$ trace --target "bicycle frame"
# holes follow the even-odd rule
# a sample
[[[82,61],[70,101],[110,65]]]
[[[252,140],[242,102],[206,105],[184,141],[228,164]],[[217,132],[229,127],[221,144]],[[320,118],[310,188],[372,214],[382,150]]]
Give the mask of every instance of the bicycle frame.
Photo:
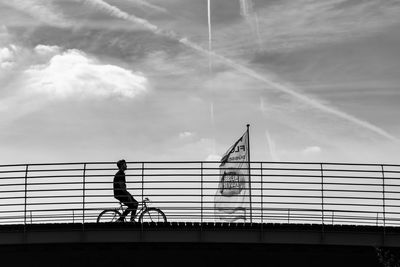
[[[140,205],[140,208],[136,212],[134,219],[138,218],[148,207],[147,208],[147,203],[151,202],[150,201],[149,198],[145,197],[147,198],[143,199],[139,204],[138,202],[138,209]],[[117,209],[121,212],[122,215],[124,211],[125,211],[127,207],[126,205],[121,202],[119,203],[121,208]],[[124,208],[125,206],[126,208]]]

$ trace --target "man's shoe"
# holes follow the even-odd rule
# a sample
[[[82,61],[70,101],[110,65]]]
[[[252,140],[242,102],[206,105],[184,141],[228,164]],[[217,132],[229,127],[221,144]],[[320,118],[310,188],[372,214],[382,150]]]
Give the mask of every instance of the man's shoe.
[[[125,222],[124,221],[124,219],[122,218],[120,218],[116,220],[116,222],[121,223]]]

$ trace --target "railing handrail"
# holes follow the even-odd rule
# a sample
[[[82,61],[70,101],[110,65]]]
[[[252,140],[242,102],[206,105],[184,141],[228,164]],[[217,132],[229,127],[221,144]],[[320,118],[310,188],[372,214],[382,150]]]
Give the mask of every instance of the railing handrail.
[[[388,163],[363,163],[357,162],[359,163],[343,162],[322,162],[314,161],[316,162],[304,161],[251,161],[252,164],[261,164],[259,163],[268,164],[287,164],[294,165],[292,164],[305,165],[321,165],[319,164],[328,165],[341,165],[346,166],[344,165],[355,166],[381,166],[400,167],[400,164]],[[0,164],[0,168],[3,167],[9,167],[24,166],[28,165],[32,166],[45,165],[43,166],[60,165],[81,165],[85,164],[89,165],[104,164],[117,164],[113,161],[82,161],[80,162],[58,162],[36,163],[24,163],[4,164]],[[127,164],[142,164],[140,163],[149,164],[164,164],[187,163],[191,163],[195,164],[200,163],[211,163],[220,164],[220,161],[188,161],[182,160],[180,161],[127,161]]]

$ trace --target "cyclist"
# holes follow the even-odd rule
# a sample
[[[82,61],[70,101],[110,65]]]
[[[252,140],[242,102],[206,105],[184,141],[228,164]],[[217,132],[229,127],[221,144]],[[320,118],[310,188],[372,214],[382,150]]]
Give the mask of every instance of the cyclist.
[[[126,185],[125,171],[127,168],[126,160],[122,159],[117,162],[117,164],[119,171],[115,174],[113,183],[114,195],[115,198],[128,207],[121,216],[118,220],[118,221],[122,222],[124,221],[126,216],[131,212],[131,222],[134,222],[134,220],[136,213],[138,205],[138,203],[128,191],[127,192]]]

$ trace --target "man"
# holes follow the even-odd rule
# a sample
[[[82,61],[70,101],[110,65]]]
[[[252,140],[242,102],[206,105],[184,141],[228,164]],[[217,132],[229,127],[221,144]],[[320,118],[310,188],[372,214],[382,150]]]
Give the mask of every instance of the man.
[[[127,169],[127,165],[125,160],[124,159],[117,161],[117,164],[119,171],[115,174],[114,179],[113,185],[114,193],[114,197],[122,203],[126,205],[128,207],[121,216],[118,220],[119,221],[124,221],[125,217],[131,212],[131,222],[134,221],[138,205],[138,203],[128,191],[127,192],[126,185],[125,170]]]

